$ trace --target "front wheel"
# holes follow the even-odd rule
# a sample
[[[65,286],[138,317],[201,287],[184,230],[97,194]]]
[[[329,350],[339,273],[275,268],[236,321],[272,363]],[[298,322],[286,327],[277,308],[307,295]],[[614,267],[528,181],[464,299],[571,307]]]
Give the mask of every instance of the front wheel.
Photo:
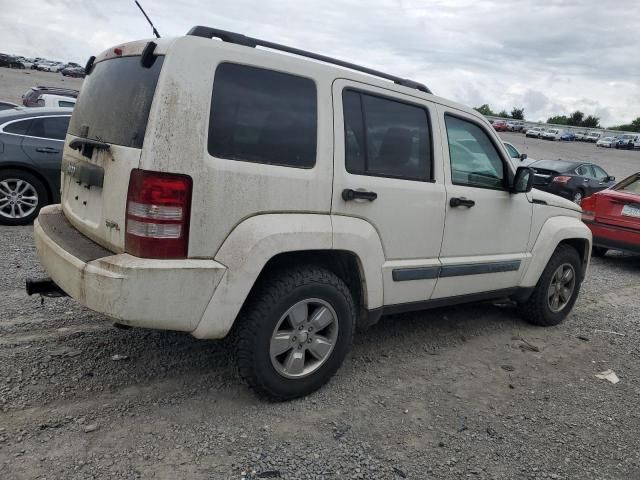
[[[576,249],[568,245],[559,245],[552,256],[539,279],[533,292],[527,301],[519,304],[519,310],[522,317],[531,324],[542,326],[551,326],[559,324],[564,320],[575,304],[581,285],[581,259]]]
[[[261,282],[243,309],[237,321],[237,364],[240,375],[256,393],[271,399],[281,401],[306,395],[320,388],[331,378],[341,365],[352,344],[356,317],[356,310],[350,291],[344,282],[330,271],[318,266],[300,266],[281,271]]]

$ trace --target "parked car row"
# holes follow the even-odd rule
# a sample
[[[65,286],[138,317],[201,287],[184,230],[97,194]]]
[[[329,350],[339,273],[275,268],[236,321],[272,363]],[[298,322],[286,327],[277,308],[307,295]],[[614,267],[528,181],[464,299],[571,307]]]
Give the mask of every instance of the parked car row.
[[[64,76],[84,78],[85,74],[84,68],[78,64],[73,62],[66,62],[52,61],[41,58],[26,58],[21,56],[17,56],[5,54],[0,54],[0,67],[4,67],[22,69],[32,69],[42,71],[61,73]]]

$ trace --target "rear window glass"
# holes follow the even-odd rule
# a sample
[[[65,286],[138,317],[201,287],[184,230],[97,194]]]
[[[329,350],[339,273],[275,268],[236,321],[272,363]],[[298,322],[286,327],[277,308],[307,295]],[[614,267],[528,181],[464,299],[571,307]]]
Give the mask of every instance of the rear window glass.
[[[110,59],[97,63],[91,73],[85,79],[75,107],[69,130],[70,134],[128,147],[138,148],[142,147],[150,109],[164,57],[158,56],[150,68],[146,68],[141,65],[139,56]]]
[[[228,63],[218,65],[215,76],[211,109],[208,142],[208,152],[214,157],[253,162],[303,168],[313,167],[315,163],[317,138],[317,99],[315,83],[310,79],[264,69]]]

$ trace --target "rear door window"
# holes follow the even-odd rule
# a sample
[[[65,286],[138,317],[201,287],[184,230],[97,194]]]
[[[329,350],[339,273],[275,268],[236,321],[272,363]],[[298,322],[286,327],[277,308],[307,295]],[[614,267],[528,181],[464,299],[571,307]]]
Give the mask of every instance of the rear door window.
[[[55,140],[64,140],[69,124],[70,116],[66,116],[64,117],[52,117],[34,118],[27,135],[35,137],[45,138]]]
[[[409,180],[426,181],[432,180],[432,166],[431,143],[429,119],[427,111],[422,107],[396,100],[347,89],[343,93],[343,104],[345,128],[345,166],[347,171],[354,174],[389,177]]]
[[[210,155],[220,158],[301,168],[310,168],[315,165],[317,144],[317,96],[315,83],[311,79],[255,67],[222,62],[217,68],[214,80],[208,139],[208,151]]]
[[[82,90],[75,105],[74,112],[69,131],[73,135],[99,140],[103,142],[137,148],[142,148],[150,110],[164,58],[158,55],[150,68],[146,68],[141,65],[140,56],[132,56],[109,59],[96,63],[91,74],[86,77],[83,83]]]

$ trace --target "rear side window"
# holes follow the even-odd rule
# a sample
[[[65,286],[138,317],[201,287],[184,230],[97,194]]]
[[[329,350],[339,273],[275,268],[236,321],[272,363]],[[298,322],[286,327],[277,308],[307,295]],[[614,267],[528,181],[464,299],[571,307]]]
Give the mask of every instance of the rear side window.
[[[315,83],[310,79],[259,68],[228,63],[221,63],[216,70],[210,116],[208,143],[208,151],[211,156],[229,159],[302,168],[310,168],[315,166],[317,138],[317,96]]]
[[[345,166],[347,171],[354,174],[389,177],[422,181],[432,180],[431,144],[428,112],[421,107],[352,90],[343,90],[343,104],[345,128]]]
[[[58,106],[63,108],[66,107],[73,107],[75,106],[75,102],[63,101],[59,101],[59,105]]]
[[[64,140],[69,124],[70,117],[66,116],[67,117],[54,117],[34,118],[28,133],[29,136],[39,137],[56,140]]]
[[[31,125],[32,119],[26,119],[28,120],[17,121],[10,124],[4,127],[3,131],[7,133],[11,133],[21,135],[25,135]]]
[[[74,112],[69,131],[73,135],[99,140],[103,142],[137,148],[142,148],[150,110],[164,58],[158,55],[150,68],[146,68],[141,65],[140,56],[130,56],[110,59],[96,63],[91,74],[86,77],[83,83],[81,92],[75,105]]]

